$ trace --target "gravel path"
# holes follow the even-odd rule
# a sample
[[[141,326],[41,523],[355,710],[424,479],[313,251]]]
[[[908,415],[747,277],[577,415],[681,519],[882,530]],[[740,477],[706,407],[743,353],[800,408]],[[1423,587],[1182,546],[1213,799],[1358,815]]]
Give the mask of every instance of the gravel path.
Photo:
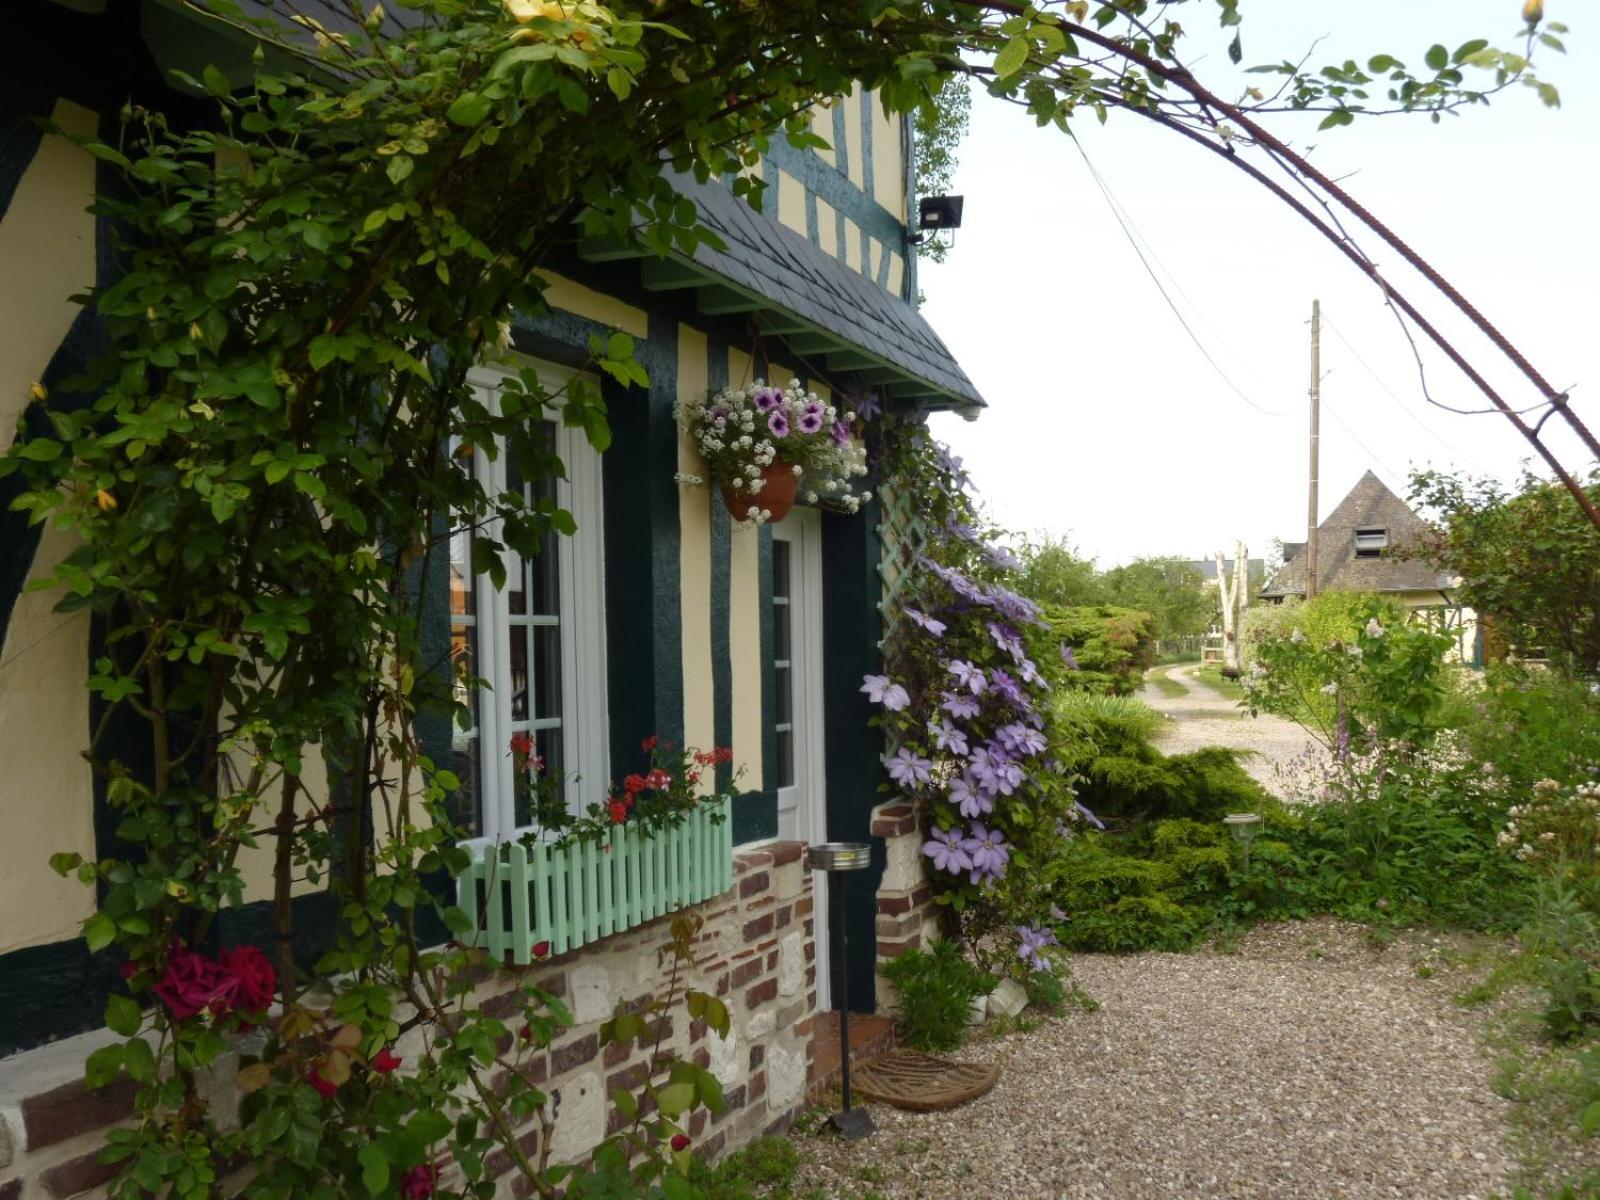
[[[1181,1197],[1224,1197],[1257,1200],[1481,1200],[1507,1192],[1513,1163],[1503,1146],[1505,1103],[1492,1094],[1471,1018],[1449,1002],[1462,983],[1424,937],[1373,950],[1357,926],[1319,921],[1267,927],[1247,934],[1234,954],[1075,956],[1076,978],[1102,1008],[1050,1020],[1034,1031],[991,1040],[978,1037],[957,1056],[1002,1063],[1002,1080],[988,1096],[946,1114],[913,1114],[874,1105],[877,1136],[851,1144],[828,1137],[801,1138],[804,1160],[792,1194],[843,1200],[1078,1200],[1164,1200]],[[1440,973],[1424,980],[1416,969],[1426,958]]]
[[[1234,702],[1192,675],[1198,666],[1191,664],[1171,668],[1168,676],[1190,689],[1185,696],[1169,698],[1148,682],[1139,697],[1148,705],[1170,718],[1155,740],[1160,749],[1172,755],[1211,746],[1226,746],[1255,752],[1244,759],[1244,766],[1259,782],[1270,788],[1274,786],[1273,767],[1303,752],[1313,740],[1294,722],[1267,714],[1251,717]]]

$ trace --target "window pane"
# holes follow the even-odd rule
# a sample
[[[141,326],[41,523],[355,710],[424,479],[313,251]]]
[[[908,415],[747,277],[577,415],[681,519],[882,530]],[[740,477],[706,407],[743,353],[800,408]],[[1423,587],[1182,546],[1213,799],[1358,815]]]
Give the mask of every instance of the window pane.
[[[561,635],[559,626],[547,625],[533,628],[535,652],[535,716],[540,719],[558,718],[564,715],[561,710],[562,682],[561,665]]]
[[[478,726],[478,690],[468,683],[476,671],[476,629],[467,625],[457,625],[452,628],[451,639],[451,654],[452,684],[454,699],[459,703],[466,705],[470,715],[470,729]]]
[[[784,725],[792,723],[793,719],[792,688],[792,673],[790,667],[780,666],[775,669],[775,724]]]
[[[527,721],[529,713],[529,682],[528,641],[529,629],[524,625],[512,624],[507,628],[510,659],[510,715],[513,722]]]
[[[457,738],[454,746],[453,759],[453,769],[461,783],[458,799],[462,822],[469,836],[481,836],[484,830],[479,762],[480,741],[476,736]]]
[[[774,539],[772,547],[773,557],[773,593],[775,597],[781,596],[786,598],[791,595],[790,574],[790,544],[786,541]]]
[[[452,614],[469,615],[475,612],[471,566],[471,534],[466,530],[459,530],[452,533],[450,540],[450,610]]]
[[[791,659],[791,611],[788,603],[776,603],[774,607],[774,645],[773,656],[776,660],[785,661]]]
[[[779,730],[776,735],[778,787],[794,786],[795,780],[793,741],[793,732],[789,730]]]

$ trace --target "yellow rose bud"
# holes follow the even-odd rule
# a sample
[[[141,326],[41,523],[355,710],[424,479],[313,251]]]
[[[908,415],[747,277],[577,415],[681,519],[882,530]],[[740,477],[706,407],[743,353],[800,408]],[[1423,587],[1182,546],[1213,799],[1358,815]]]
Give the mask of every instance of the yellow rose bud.
[[[1522,10],[1522,16],[1529,25],[1537,25],[1543,18],[1543,0],[1525,0]]]
[[[27,394],[30,401],[35,402],[41,402],[47,399],[48,393],[46,388],[40,382],[34,382],[29,386]]]
[[[189,327],[188,334],[191,340],[197,342],[201,340],[203,336],[203,332],[198,324],[192,322]]]
[[[101,511],[106,512],[113,510],[117,507],[117,501],[113,495],[104,489],[99,489],[96,494],[96,502]]]

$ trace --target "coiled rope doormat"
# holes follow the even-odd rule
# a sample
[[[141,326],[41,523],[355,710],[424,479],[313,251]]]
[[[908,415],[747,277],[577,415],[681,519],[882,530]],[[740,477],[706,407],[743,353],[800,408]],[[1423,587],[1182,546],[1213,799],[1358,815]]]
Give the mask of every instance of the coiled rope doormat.
[[[984,1095],[994,1087],[1000,1075],[999,1065],[954,1062],[910,1049],[891,1050],[853,1072],[854,1089],[868,1099],[911,1111],[940,1111],[956,1107]]]

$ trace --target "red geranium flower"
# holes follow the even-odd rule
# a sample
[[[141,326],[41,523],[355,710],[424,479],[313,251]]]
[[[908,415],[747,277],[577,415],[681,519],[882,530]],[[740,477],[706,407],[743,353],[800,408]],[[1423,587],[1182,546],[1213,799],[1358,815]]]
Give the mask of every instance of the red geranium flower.
[[[637,774],[629,774],[624,781],[624,791],[631,796],[636,795],[648,787],[645,777]]]
[[[220,964],[191,950],[180,942],[174,942],[169,951],[163,976],[151,989],[164,1004],[174,1020],[188,1019],[209,1008],[225,1010],[237,985],[233,976]]]
[[[436,1168],[430,1164],[422,1164],[404,1173],[399,1179],[399,1194],[406,1200],[425,1200],[432,1195],[438,1172]]]
[[[250,1012],[261,1012],[270,1007],[275,994],[276,974],[272,963],[257,946],[246,944],[224,949],[219,956],[219,965],[233,981],[230,998],[232,1006]]]
[[[612,824],[620,824],[626,821],[628,814],[628,805],[620,800],[611,800],[608,805]]]
[[[641,749],[646,753],[652,753],[657,747],[659,743],[659,736],[654,734],[644,739],[641,743]]]
[[[330,1099],[337,1093],[339,1085],[332,1082],[323,1077],[314,1067],[313,1068],[307,1072],[306,1081],[326,1099]]]
[[[648,788],[656,790],[662,790],[670,787],[672,781],[669,773],[663,769],[657,768],[650,771],[645,777],[645,782]]]
[[[398,1068],[403,1061],[401,1057],[394,1055],[390,1047],[385,1046],[370,1061],[369,1065],[371,1070],[379,1074],[387,1074]]]
[[[527,769],[534,760],[534,742],[531,734],[524,732],[519,732],[512,735],[510,742],[510,749],[513,756],[515,765],[520,769]]]

